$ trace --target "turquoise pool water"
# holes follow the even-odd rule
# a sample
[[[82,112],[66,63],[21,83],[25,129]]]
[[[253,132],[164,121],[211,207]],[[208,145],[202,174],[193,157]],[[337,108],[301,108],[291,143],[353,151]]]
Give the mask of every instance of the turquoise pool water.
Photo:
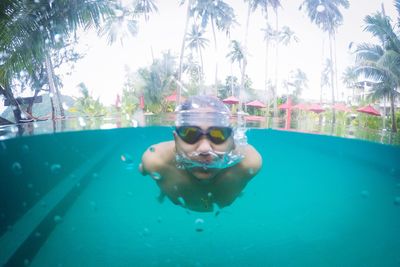
[[[133,128],[71,132],[22,137],[0,141],[0,264],[7,266],[249,266],[400,266],[400,147],[327,136],[263,129],[252,129],[248,131],[249,142],[259,150],[263,158],[263,169],[248,185],[241,196],[230,206],[216,213],[198,213],[186,210],[166,200],[161,204],[157,200],[159,191],[154,181],[139,174],[137,168],[141,155],[149,145],[173,138],[170,127]]]

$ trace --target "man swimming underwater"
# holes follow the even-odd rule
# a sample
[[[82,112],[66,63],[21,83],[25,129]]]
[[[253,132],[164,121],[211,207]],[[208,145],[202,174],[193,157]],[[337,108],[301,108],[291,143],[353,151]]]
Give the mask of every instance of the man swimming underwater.
[[[260,155],[252,146],[247,144],[245,135],[233,129],[230,123],[230,113],[228,108],[214,96],[193,96],[176,108],[176,127],[173,133],[174,141],[163,142],[152,146],[143,154],[139,169],[143,175],[149,175],[155,180],[161,191],[165,195],[174,203],[188,209],[203,212],[213,211],[215,205],[222,208],[231,204],[239,195],[247,184],[258,172],[262,165],[262,159]]]

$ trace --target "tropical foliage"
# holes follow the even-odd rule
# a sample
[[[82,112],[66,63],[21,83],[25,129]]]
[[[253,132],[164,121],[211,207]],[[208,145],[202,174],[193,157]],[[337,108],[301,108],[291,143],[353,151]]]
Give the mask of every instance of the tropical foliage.
[[[374,80],[373,89],[371,96],[374,99],[386,98],[389,99],[391,108],[391,117],[392,131],[397,132],[395,108],[395,100],[400,94],[399,90],[400,86],[400,36],[395,32],[397,31],[392,24],[389,17],[385,16],[381,11],[376,13],[365,17],[365,30],[369,32],[379,40],[379,44],[362,43],[358,45],[355,51],[356,57],[356,67],[355,72],[359,75],[363,75]],[[397,8],[400,15],[400,1],[397,1]]]
[[[187,4],[186,21],[182,26],[183,36],[180,54],[176,55],[176,51],[163,52],[161,57],[153,57],[151,64],[129,72],[122,90],[120,113],[133,114],[141,105],[139,99],[144,98],[145,110],[156,113],[173,110],[175,103],[165,101],[166,96],[176,93],[179,103],[181,94],[185,96],[209,91],[221,98],[233,95],[239,96],[241,100],[258,98],[277,109],[279,89],[283,86],[292,97],[299,97],[308,86],[307,73],[293,65],[293,71],[283,74],[287,79],[278,82],[279,50],[301,39],[287,26],[279,24],[278,10],[282,7],[280,0],[247,0],[243,1],[247,6],[247,16],[241,22],[227,0],[181,0],[180,5]],[[160,11],[155,0],[134,0],[130,6],[115,0],[26,1],[22,0],[3,0],[0,4],[0,95],[10,101],[16,122],[20,122],[24,119],[34,119],[32,112],[33,101],[28,105],[20,105],[16,98],[22,91],[30,90],[35,99],[41,92],[50,95],[53,119],[64,116],[64,108],[61,98],[60,90],[63,78],[58,70],[62,66],[71,65],[84,56],[76,52],[74,45],[78,40],[79,33],[83,30],[93,30],[108,40],[109,45],[120,40],[121,44],[126,36],[135,36],[139,30],[140,23],[147,23],[151,18],[151,14]],[[365,17],[365,30],[378,39],[378,43],[359,43],[354,50],[356,57],[354,66],[348,67],[342,77],[343,82],[350,88],[355,87],[361,76],[374,81],[369,101],[388,100],[391,106],[390,114],[392,131],[397,131],[395,100],[399,97],[400,77],[400,40],[399,32],[400,18],[396,25],[382,11]],[[329,39],[329,56],[323,59],[324,65],[321,69],[321,103],[323,89],[330,89],[333,105],[338,91],[337,80],[337,64],[335,52],[335,35],[343,20],[342,10],[349,7],[349,0],[304,0],[299,9],[305,11],[311,22],[318,26]],[[248,51],[248,35],[253,26],[251,22],[257,11],[263,16],[265,24],[260,34],[260,38],[264,37],[265,47],[265,91],[255,94],[247,69],[252,56]],[[226,56],[235,72],[225,77],[218,77],[218,56],[215,56],[215,80],[213,85],[206,85],[206,73],[204,69],[205,51],[213,48],[216,54],[223,49],[222,55]],[[105,114],[105,109],[98,100],[93,97],[82,83],[80,87],[81,94],[74,108],[81,113],[95,116]],[[244,28],[243,36],[231,38],[230,33],[232,28],[241,24]],[[223,37],[229,41],[229,47],[219,47]],[[400,16],[400,0],[396,0],[395,5]],[[272,61],[276,73],[269,70],[268,65]],[[271,13],[274,13],[275,22],[271,21]],[[325,118],[332,116],[335,122],[335,112]],[[276,49],[271,53],[271,46]]]
[[[343,22],[343,16],[340,10],[341,7],[345,8],[349,8],[349,0],[305,0],[300,7],[301,10],[303,6],[305,6],[306,12],[311,21],[319,27],[323,32],[328,34],[329,38],[329,58],[332,65],[330,69],[330,79],[331,95],[332,105],[336,104],[335,103],[335,84],[337,84],[337,70],[336,63],[333,49],[335,40],[335,34],[338,28]],[[333,113],[333,122],[335,122],[335,113]]]

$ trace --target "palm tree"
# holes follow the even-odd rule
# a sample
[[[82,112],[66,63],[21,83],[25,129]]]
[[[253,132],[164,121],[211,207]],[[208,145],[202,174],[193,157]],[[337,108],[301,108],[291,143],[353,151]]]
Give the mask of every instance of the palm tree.
[[[333,43],[335,39],[335,35],[337,28],[341,25],[343,21],[343,17],[339,9],[340,7],[349,8],[349,0],[304,0],[299,9],[302,9],[303,5],[305,5],[307,14],[311,21],[317,25],[322,31],[328,33],[329,39],[329,54],[330,60],[336,67],[336,62],[334,61],[333,50]],[[334,73],[336,68],[331,68],[330,79],[331,88],[332,94],[332,105],[336,104],[335,103]],[[335,121],[335,113],[333,110],[333,124]]]
[[[280,0],[267,0],[262,2],[263,6],[262,11],[264,14],[266,21],[266,28],[261,30],[265,31],[264,32],[264,41],[266,42],[265,51],[265,78],[264,83],[266,96],[268,96],[268,89],[274,88],[273,100],[274,104],[274,116],[276,116],[277,112],[276,90],[277,88],[277,78],[275,78],[275,84],[272,86],[269,80],[268,75],[268,68],[269,54],[269,50],[270,40],[272,40],[276,37],[275,33],[278,32],[278,9],[281,5]],[[269,14],[268,16],[269,7],[273,7],[272,8],[275,14],[275,20],[276,26],[274,31],[269,23]],[[275,56],[276,56],[275,73],[277,77],[278,55],[278,47],[276,47]],[[269,99],[267,99],[267,103],[269,103]]]
[[[290,72],[289,78],[287,82],[286,80],[286,86],[290,86],[294,88],[293,96],[300,96],[303,90],[304,89],[308,88],[308,79],[306,73],[304,72],[300,69],[296,69],[296,70]]]
[[[267,27],[262,29],[261,29],[264,33],[264,40],[266,44],[265,47],[265,63],[264,82],[266,99],[267,107],[269,110],[269,106],[270,100],[268,96],[270,91],[272,87],[273,88],[271,80],[269,78],[268,68],[269,62],[269,49],[270,41],[274,39],[276,35],[274,29],[272,29],[271,25],[267,23]],[[273,94],[274,104],[275,102],[276,104],[276,98],[275,89]],[[277,110],[277,105],[275,104],[274,105],[274,108],[275,106]],[[266,113],[269,114],[269,111]]]
[[[99,29],[102,22],[110,23],[114,20],[119,20],[126,15],[132,15],[113,1],[107,0],[89,1],[91,0],[49,1],[4,0],[0,6],[0,51],[4,52],[3,60],[0,71],[0,83],[4,89],[0,91],[7,97],[11,97],[12,90],[7,89],[16,73],[24,70],[31,74],[37,68],[37,64],[45,63],[46,69],[46,74],[50,90],[50,95],[52,99],[56,96],[61,116],[65,115],[64,114],[56,81],[52,59],[50,55],[52,51],[58,50],[63,44],[65,40],[75,36],[78,28],[88,29],[92,28]],[[4,94],[6,89],[8,91],[7,95]],[[122,10],[122,16],[118,13]],[[52,117],[55,118],[54,111]]]
[[[278,42],[281,43],[286,46],[290,44],[293,41],[298,42],[299,40],[299,39],[295,34],[295,32],[291,30],[288,26],[283,26],[281,30],[277,33],[278,37]]]
[[[146,22],[149,18],[149,14],[154,12],[158,12],[158,8],[154,1],[152,0],[138,0],[136,3],[134,11],[134,13],[140,14],[144,14]]]
[[[194,2],[194,0],[188,0],[186,15],[186,18],[184,30],[182,41],[180,54],[179,61],[178,76],[177,78],[179,82],[182,82],[181,78],[183,69],[183,64],[184,52],[186,45],[185,45],[187,38],[187,30],[189,23],[189,21],[192,16],[192,6]],[[180,104],[181,90],[180,86],[179,88],[178,86],[177,100],[177,104]],[[180,6],[184,4],[185,0],[181,0]]]
[[[342,80],[346,87],[352,89],[352,99],[354,99],[354,92],[356,85],[357,80],[358,82],[358,76],[356,72],[355,71],[356,67],[354,66],[350,66],[346,68],[342,74]]]
[[[360,75],[362,74],[369,78],[373,79],[377,84],[372,87],[374,91],[373,95],[375,98],[381,96],[389,98],[391,107],[392,132],[397,132],[395,112],[395,98],[399,96],[400,80],[400,36],[396,32],[390,21],[390,18],[379,12],[375,13],[377,14],[366,16],[364,20],[366,24],[365,29],[379,39],[381,45],[364,43],[358,45],[355,52],[356,56],[356,72]],[[400,4],[398,0],[396,7],[400,15]]]
[[[144,93],[145,102],[149,104],[150,106],[155,104],[159,105],[163,101],[163,97],[167,94],[171,93],[176,87],[175,80],[176,74],[177,76],[176,59],[171,54],[169,50],[167,53],[164,53],[161,59],[157,59],[153,62],[151,66],[147,68],[142,68],[138,70],[138,73],[141,81],[138,81],[138,83],[142,84],[142,88]]]
[[[204,33],[204,30],[200,29],[198,25],[193,24],[191,30],[188,34],[187,36],[187,40],[188,42],[187,47],[193,50],[195,49],[200,63],[200,70],[198,74],[199,75],[199,79],[201,82],[203,78],[204,68],[203,63],[202,50],[207,46],[209,41],[207,38],[203,37]]]
[[[223,1],[221,0],[216,1],[214,0],[198,0],[195,4],[191,12],[192,12],[193,16],[201,20],[201,27],[205,30],[209,22],[211,23],[212,33],[214,42],[215,54],[218,55],[217,39],[216,36],[215,27],[221,31],[225,31],[226,34],[229,35],[231,27],[235,24],[235,16],[233,8]],[[215,76],[215,85],[217,85],[218,79],[218,61],[216,55]]]
[[[323,69],[321,73],[320,90],[320,104],[322,103],[323,91],[324,88],[327,87],[331,87],[332,85],[333,80],[331,79],[331,75],[333,67],[333,65],[330,59],[328,58],[327,58],[324,65]]]

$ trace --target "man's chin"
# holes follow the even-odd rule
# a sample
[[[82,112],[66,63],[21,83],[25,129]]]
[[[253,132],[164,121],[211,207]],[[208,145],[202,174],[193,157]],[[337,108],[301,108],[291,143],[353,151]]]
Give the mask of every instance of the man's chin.
[[[196,178],[200,180],[208,180],[213,178],[217,175],[218,171],[217,169],[210,169],[198,168],[194,168],[190,170],[190,173]]]

